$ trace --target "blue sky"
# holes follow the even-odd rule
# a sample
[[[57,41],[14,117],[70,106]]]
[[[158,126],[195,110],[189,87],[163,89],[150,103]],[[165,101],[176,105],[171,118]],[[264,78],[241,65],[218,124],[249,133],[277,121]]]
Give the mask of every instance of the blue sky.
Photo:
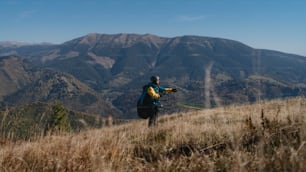
[[[216,37],[236,40],[256,48],[260,48],[276,50],[284,52],[306,55],[306,0],[193,0],[0,0],[0,41],[17,41],[37,43],[42,42],[61,43],[91,33],[100,33],[113,34],[120,33],[153,34],[165,37],[172,37],[186,35],[192,35]]]

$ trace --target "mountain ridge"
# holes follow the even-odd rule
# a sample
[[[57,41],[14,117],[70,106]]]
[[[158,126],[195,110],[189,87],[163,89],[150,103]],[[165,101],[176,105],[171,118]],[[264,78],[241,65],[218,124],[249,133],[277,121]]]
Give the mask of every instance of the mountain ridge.
[[[261,99],[267,99],[280,98],[288,96],[305,95],[306,74],[306,57],[297,55],[270,50],[256,49],[237,41],[227,39],[198,36],[183,36],[167,38],[149,34],[102,34],[92,33],[87,35],[73,39],[62,44],[21,49],[22,48],[10,49],[40,68],[48,68],[70,74],[96,92],[101,94],[125,116],[135,117],[135,103],[141,91],[141,87],[148,82],[151,75],[159,75],[161,79],[161,85],[180,88],[181,92],[178,92],[175,96],[171,95],[169,101],[170,111],[181,110],[174,102],[189,103],[199,105],[216,106],[234,103],[252,102]],[[0,49],[1,53],[5,52]]]
[[[59,101],[68,108],[71,109],[84,112],[89,112],[97,115],[116,114],[121,114],[118,110],[105,100],[102,95],[96,92],[83,83],[76,79],[76,78],[69,74],[51,69],[47,69],[37,68],[31,65],[27,60],[23,60],[16,56],[0,57],[1,62],[5,62],[8,64],[3,64],[0,68],[0,79],[7,82],[1,84],[2,88],[0,93],[2,93],[1,97],[3,106],[13,106],[26,104],[30,104],[33,102],[38,102],[51,103]],[[5,83],[14,90],[11,91],[5,91]],[[23,71],[21,70],[25,65],[28,69]],[[6,73],[6,75],[2,75],[2,73]],[[1,76],[9,76],[7,78]],[[9,77],[14,76],[15,78]],[[4,70],[9,69],[11,70]]]

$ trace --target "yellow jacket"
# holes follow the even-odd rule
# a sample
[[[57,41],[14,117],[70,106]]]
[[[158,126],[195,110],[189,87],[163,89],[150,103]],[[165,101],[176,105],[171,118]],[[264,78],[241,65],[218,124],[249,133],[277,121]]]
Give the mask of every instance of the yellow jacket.
[[[147,90],[147,92],[153,99],[157,99],[161,97],[159,93],[156,93],[156,92],[153,87],[150,86]],[[168,93],[172,91],[174,89],[172,88],[165,88],[161,87],[159,88],[161,93],[164,92]]]

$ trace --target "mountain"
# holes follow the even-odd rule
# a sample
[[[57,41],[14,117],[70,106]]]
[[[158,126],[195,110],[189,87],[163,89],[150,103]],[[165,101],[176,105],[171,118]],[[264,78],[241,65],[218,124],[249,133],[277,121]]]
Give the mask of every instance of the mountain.
[[[142,35],[134,34],[116,34],[112,35],[102,34],[88,34],[88,35],[71,40],[59,45],[23,47],[12,49],[18,54],[32,63],[42,68],[48,68],[69,74],[73,76],[96,92],[101,94],[126,116],[135,118],[135,104],[144,84],[148,82],[151,75],[159,75],[161,79],[161,85],[179,88],[179,92],[174,95],[172,94],[163,98],[163,103],[170,107],[165,111],[170,112],[180,110],[184,106],[178,106],[176,103],[203,107],[219,106],[234,103],[253,102],[257,100],[279,98],[291,96],[305,95],[306,89],[306,57],[302,56],[269,50],[255,49],[237,41],[217,38],[194,36],[186,36],[167,38],[149,34]]]
[[[57,44],[45,43],[32,43],[20,42],[10,41],[6,41],[4,42],[0,42],[0,56],[7,56],[12,55],[26,57],[32,57],[32,55],[36,56],[40,54],[38,53],[41,51],[46,51],[53,48]]]
[[[172,38],[162,38],[152,35],[119,34],[115,35],[93,34],[69,41],[57,46],[50,50],[44,52],[40,52],[40,56],[32,56],[30,60],[38,65],[55,68],[73,74],[92,87],[96,89],[103,89],[112,86],[120,87],[123,84],[129,83],[130,79],[121,76],[129,76],[136,78],[144,75],[149,72],[154,73],[166,73],[171,76],[183,76],[183,73],[191,79],[202,80],[205,73],[205,68],[211,63],[213,63],[213,73],[223,73],[233,78],[239,80],[254,74],[271,76],[276,79],[294,83],[306,82],[306,80],[303,76],[305,61],[306,57],[267,50],[260,50],[252,48],[239,42],[225,39],[191,36],[187,36]],[[169,70],[169,66],[175,66],[174,70]],[[84,69],[86,72],[79,72]]]
[[[16,56],[6,56],[0,58],[0,78],[1,82],[0,91],[0,101],[2,97],[2,96],[15,92],[20,89],[21,89],[28,84],[30,84],[35,78],[34,74],[36,70],[36,68],[35,70],[29,61],[20,59]]]
[[[0,76],[2,81],[1,85],[1,89],[3,105],[1,106],[12,106],[25,104],[29,104],[33,102],[41,102],[50,103],[58,101],[62,102],[67,108],[79,111],[92,113],[103,116],[104,115],[114,114],[120,115],[119,111],[104,99],[102,95],[96,92],[72,76],[66,73],[55,71],[51,69],[40,69],[31,65],[31,64],[15,56],[1,57]]]
[[[0,47],[4,48],[9,47],[16,47],[14,48],[28,45],[30,45],[30,43],[23,42],[9,41],[3,41],[5,42],[0,42]]]

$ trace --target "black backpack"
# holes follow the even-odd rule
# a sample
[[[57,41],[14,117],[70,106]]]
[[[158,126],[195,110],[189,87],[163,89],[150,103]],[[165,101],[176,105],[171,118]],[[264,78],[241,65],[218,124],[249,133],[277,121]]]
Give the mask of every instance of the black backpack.
[[[137,102],[137,113],[140,118],[146,119],[151,116],[153,112],[152,111],[153,106],[151,97],[147,94],[147,90],[149,86],[150,85],[145,85],[144,87],[143,85],[143,89],[142,93]]]

